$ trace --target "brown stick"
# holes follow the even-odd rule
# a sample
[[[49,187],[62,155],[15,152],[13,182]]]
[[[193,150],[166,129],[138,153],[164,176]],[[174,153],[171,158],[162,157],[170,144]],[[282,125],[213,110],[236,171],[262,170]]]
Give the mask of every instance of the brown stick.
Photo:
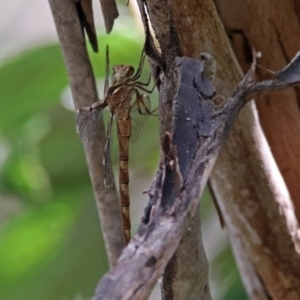
[[[266,288],[264,282],[268,277],[270,280],[281,277],[286,272],[282,269],[286,264],[286,259],[288,255],[291,269],[296,265],[297,257],[291,237],[297,235],[297,224],[288,192],[283,182],[266,141],[258,120],[256,108],[254,103],[249,103],[241,112],[230,137],[219,157],[212,173],[211,182],[221,209],[235,256],[248,294],[250,299],[267,299],[271,293]],[[227,96],[242,77],[241,69],[236,60],[213,2],[209,0],[201,1],[189,1],[188,5],[183,5],[180,1],[174,0],[173,12],[176,25],[184,51],[185,55],[196,57],[203,51],[207,51],[213,54],[217,61],[217,73],[215,82],[218,93]],[[235,29],[244,24],[257,39],[261,35],[261,21],[254,22],[258,30],[253,32],[252,21],[258,11],[264,11],[261,2],[257,1],[257,8],[253,10],[253,15],[251,19],[246,9],[237,9],[246,5],[246,2],[233,1],[227,2],[218,1],[220,11],[228,10],[226,24],[236,24]],[[286,291],[293,292],[295,278],[284,280],[285,287],[273,282],[270,287],[280,293]],[[254,235],[265,243],[267,236],[272,237],[274,244],[263,247],[264,243],[256,247],[258,241],[249,237]],[[237,14],[244,13],[247,17],[248,25],[242,16],[232,17],[232,10],[228,7],[235,7]],[[284,252],[290,254],[278,256],[276,249],[284,247]],[[189,23],[184,20],[181,15],[189,15]],[[265,43],[266,38],[262,38],[265,46],[268,50],[270,43]],[[267,95],[268,99],[272,99],[276,93]],[[273,58],[269,64],[277,63],[277,59]],[[239,17],[242,24],[238,25],[235,23]],[[276,257],[276,265],[269,262]],[[282,105],[286,105],[285,99],[280,99]],[[266,22],[271,19],[260,16]],[[194,24],[193,30],[190,30],[190,24]],[[181,10],[175,9],[181,4]],[[259,258],[255,262],[252,257]],[[252,60],[251,50],[249,56]],[[289,89],[282,92],[288,93]],[[281,126],[279,121],[276,126]],[[272,270],[267,274],[267,269]],[[286,212],[280,215],[280,211]],[[248,215],[251,210],[252,216]],[[274,9],[279,7],[274,5]],[[264,36],[269,36],[266,32]],[[276,240],[281,246],[276,244]],[[266,251],[270,253],[266,256]]]
[[[162,286],[161,285],[163,299],[167,300],[177,296],[182,299],[193,299],[194,295],[196,300],[201,294],[201,299],[211,299],[208,281],[209,273],[207,260],[203,245],[200,222],[200,213],[198,207],[198,213],[192,221],[189,227],[191,230],[187,232],[180,243],[177,251],[171,259],[164,272]],[[141,14],[145,29],[146,37],[146,43],[150,44],[146,53],[152,58],[155,63],[163,69],[167,75],[168,79],[160,88],[160,125],[161,141],[163,141],[165,132],[171,130],[174,117],[172,107],[173,100],[176,93],[176,87],[177,75],[173,68],[175,57],[182,55],[182,44],[180,44],[178,34],[181,34],[176,25],[177,20],[174,20],[174,16],[169,2],[162,2],[157,0],[146,1],[150,19],[154,29],[162,51],[163,64],[156,58],[155,51],[151,45],[151,38],[146,17],[143,8],[143,1],[138,1]],[[186,2],[181,1],[176,8],[179,13]],[[193,15],[192,11],[187,15]],[[187,30],[185,34],[191,31]],[[191,248],[193,250],[191,255]],[[160,84],[159,80],[156,81]]]
[[[200,215],[200,210],[198,206],[196,213],[182,239],[175,253],[165,269],[161,288],[162,294],[162,298],[166,300],[171,299],[197,299],[206,300],[211,299],[208,277],[209,271],[209,266],[203,246],[202,239]]]
[[[89,106],[98,100],[94,76],[87,52],[82,30],[80,24],[75,6],[74,0],[49,0],[50,5],[56,26],[66,65],[75,106],[75,108]],[[105,143],[104,125],[100,122],[96,129],[95,138],[92,143],[85,143],[84,147],[90,175],[93,185],[96,202],[100,219],[110,266],[115,265],[122,249],[122,239],[119,216],[118,199],[115,189],[105,189],[103,183],[103,174],[102,163],[103,151]]]
[[[230,41],[234,51],[244,72],[249,68],[249,53],[253,46],[263,54],[258,63],[265,68],[275,70],[280,69],[290,61],[300,47],[300,40],[292,37],[300,35],[299,16],[300,2],[292,0],[282,1],[275,0],[271,3],[267,0],[258,0],[252,1],[250,7],[245,2],[237,4],[237,0],[228,0],[224,6],[224,1],[215,1],[222,21],[226,30],[230,37]],[[294,204],[298,222],[300,222],[300,163],[299,159],[300,139],[300,90],[298,87],[259,97],[256,101],[260,122],[265,134],[273,155],[286,184]],[[260,68],[257,73],[258,78],[262,79],[271,74]],[[259,11],[268,11],[268,17],[264,14],[256,13]],[[229,7],[237,7],[233,10]],[[270,45],[272,45],[272,51],[270,51]]]
[[[209,81],[203,79],[203,62],[186,57],[176,58],[176,70],[174,70],[178,76],[177,91],[174,101],[174,134],[166,133],[162,146],[163,155],[155,183],[155,187],[151,192],[151,198],[143,222],[135,236],[124,251],[116,267],[103,277],[97,289],[96,299],[146,299],[149,295],[150,291],[175,251],[188,225],[196,212],[199,201],[199,196],[203,190],[214,163],[223,144],[231,132],[233,124],[239,112],[246,102],[249,96],[268,91],[282,89],[300,83],[300,53],[289,67],[284,78],[278,78],[274,81],[265,81],[254,84],[255,63],[231,96],[225,100],[221,107],[211,100],[215,92]],[[300,259],[295,256],[291,259],[296,263],[292,270],[291,276],[299,276],[300,272],[298,267]],[[300,286],[295,284],[295,289]],[[118,284],[118,290],[114,287]]]

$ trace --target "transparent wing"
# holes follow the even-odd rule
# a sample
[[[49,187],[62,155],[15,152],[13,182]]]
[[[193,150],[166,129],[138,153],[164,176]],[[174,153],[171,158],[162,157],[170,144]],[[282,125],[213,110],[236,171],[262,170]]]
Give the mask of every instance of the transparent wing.
[[[131,120],[132,124],[131,137],[131,141],[132,143],[136,143],[139,138],[140,135],[146,124],[151,113],[151,107],[150,98],[145,94],[142,95],[137,92],[136,93],[136,98],[132,105],[131,112]]]
[[[76,119],[76,129],[80,136],[84,141],[88,142],[92,141],[95,128],[97,124],[103,117],[105,110],[92,109],[89,107],[85,107],[83,108],[79,108],[77,112]]]
[[[107,129],[107,139],[105,147],[103,160],[104,174],[104,183],[105,187],[111,187],[114,185],[114,181],[112,168],[111,157],[111,153],[113,137],[113,123],[114,117],[111,113]]]

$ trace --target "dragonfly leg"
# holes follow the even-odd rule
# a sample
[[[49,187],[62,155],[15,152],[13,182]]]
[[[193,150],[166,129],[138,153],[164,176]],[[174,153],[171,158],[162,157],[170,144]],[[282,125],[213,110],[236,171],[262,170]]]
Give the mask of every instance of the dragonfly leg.
[[[147,94],[141,95],[136,89],[136,101],[138,112],[143,115],[154,116],[159,116],[153,113],[159,109],[157,107],[155,110],[151,111],[149,109],[145,104],[142,98],[144,97],[142,96],[149,98]]]
[[[135,82],[135,86],[144,91],[151,94],[154,90],[157,82],[158,81],[158,77],[155,81],[151,90],[149,90],[141,86],[145,86],[150,84],[151,75],[151,73],[148,81],[148,84],[146,84],[139,82]]]
[[[140,89],[150,94],[152,93],[155,87],[155,82],[151,90],[149,90],[141,86],[140,85],[139,83],[135,83],[135,86]]]
[[[130,81],[134,81],[140,78],[142,71],[145,59],[145,55],[146,57],[145,52],[143,48],[140,60],[139,66],[134,76],[130,78]]]
[[[112,92],[118,88],[121,87],[137,87],[142,90],[150,94],[152,93],[155,88],[155,83],[153,86],[151,90],[149,90],[143,87],[144,86],[148,86],[150,82],[145,83],[137,82],[131,82],[131,78],[132,79],[131,77],[129,82],[128,82],[117,84],[111,87],[112,88]],[[150,74],[148,82],[149,81],[151,80],[151,74]]]
[[[151,72],[149,75],[148,81],[145,83],[144,83],[137,81],[136,80],[135,85],[148,86],[149,86],[151,79]]]
[[[152,114],[157,111],[159,107],[157,107],[157,108],[151,111],[150,114],[152,116],[160,116],[157,114]]]

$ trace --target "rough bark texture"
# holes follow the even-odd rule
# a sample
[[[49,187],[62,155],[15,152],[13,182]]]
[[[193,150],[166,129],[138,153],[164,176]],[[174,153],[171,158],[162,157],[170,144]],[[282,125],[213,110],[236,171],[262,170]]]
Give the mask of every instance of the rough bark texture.
[[[237,115],[247,100],[247,96],[273,90],[282,89],[300,82],[300,51],[297,58],[283,75],[278,75],[275,81],[266,81],[254,84],[255,70],[255,63],[230,98],[226,99],[220,106],[213,102],[215,93],[210,80],[204,79],[203,74],[205,67],[204,62],[184,57],[176,59],[175,71],[178,77],[176,94],[173,103],[173,110],[174,120],[172,134],[166,132],[162,147],[163,155],[156,179],[155,188],[151,190],[151,198],[142,223],[136,235],[123,252],[116,266],[107,274],[103,277],[96,291],[96,299],[144,299],[148,297],[156,281],[162,273],[169,260],[174,253],[188,225],[195,214],[199,203],[199,196],[202,192],[216,158],[222,146],[229,135]],[[295,276],[295,284],[300,271],[295,266],[290,277]],[[299,263],[294,255],[294,262]],[[162,86],[167,79],[161,81]]]
[[[196,213],[182,239],[175,253],[167,266],[163,275],[163,278],[161,290],[163,299],[187,299],[191,300],[202,299],[211,299],[208,279],[209,267],[203,246],[202,240],[201,227],[199,208],[197,208]]]
[[[88,56],[81,26],[74,1],[70,0],[61,1],[59,0],[49,0],[50,5],[57,30],[69,78],[72,94],[76,109],[80,107],[90,106],[93,103],[98,100],[94,76]],[[94,135],[95,139],[90,143],[84,143],[84,147],[90,175],[93,185],[96,202],[100,218],[107,252],[110,265],[113,266],[116,262],[122,250],[122,238],[119,213],[118,200],[115,188],[108,189],[104,188],[103,181],[102,159],[105,142],[105,136],[103,123],[99,122]]]
[[[295,54],[300,48],[300,39],[295,37],[300,37],[300,2],[292,0],[282,1],[257,0],[251,1],[239,1],[235,0],[221,1],[217,0],[216,3],[217,8],[241,67],[245,72],[249,67],[249,52],[253,47],[262,52],[262,57],[258,63],[265,68],[276,70],[281,69]],[[300,157],[299,153],[300,145],[300,115],[299,111],[300,97],[300,93],[299,86],[295,88],[260,97],[256,101],[260,121],[273,155],[290,193],[293,200],[298,221],[300,221]],[[264,70],[258,69],[258,78],[263,79],[266,74]],[[234,7],[234,9],[229,9],[229,7]]]
[[[182,50],[176,30],[174,26],[170,9],[169,3],[156,0],[146,2],[142,1],[138,1],[146,36],[146,52],[151,59],[154,74],[158,74],[161,70],[167,79],[161,86],[158,80],[160,103],[160,127],[161,145],[166,131],[172,131],[173,121],[172,107],[177,85],[177,74],[174,70],[175,56],[182,56]],[[187,297],[191,299],[199,297],[200,294],[203,299],[211,299],[208,281],[208,265],[203,245],[201,232],[200,219],[200,209],[190,224],[190,231],[185,235],[178,248],[178,252],[174,255],[164,272],[162,284],[162,293],[163,299],[183,299]],[[147,8],[152,25],[159,43],[162,55],[161,58],[156,49],[149,31],[148,22],[145,12],[144,4]],[[189,249],[193,249],[195,255],[190,255]]]
[[[230,47],[224,43],[223,33],[221,29],[222,25],[217,16],[211,2],[203,1],[185,1],[171,0],[170,7],[173,22],[179,36],[180,42],[183,50],[183,54],[196,59],[200,57],[200,53],[206,51],[213,54],[217,61],[217,72],[215,82],[218,88],[221,80],[225,85],[231,82],[228,86],[226,92],[222,91],[221,94],[228,96],[241,79],[242,75],[237,64],[235,63],[235,58]],[[180,289],[180,280],[174,280],[180,277],[185,268],[192,268],[193,265],[198,265],[199,270],[205,269],[205,264],[199,265],[200,261],[189,259],[188,264],[184,261],[184,257],[177,255],[172,259],[176,259],[178,267],[173,273],[173,285],[174,293]],[[199,227],[198,232],[193,238],[188,239],[189,243],[181,243],[178,251],[182,253],[186,252],[189,253],[190,249],[194,249],[198,246],[199,242],[201,228]],[[198,274],[190,272],[190,284],[193,284],[195,277],[197,278],[202,271],[198,271]],[[228,61],[231,61],[232,69],[229,71]],[[188,298],[188,293],[186,296],[178,299],[183,299]],[[195,284],[194,289],[199,288]],[[219,89],[217,92],[220,93]]]
[[[186,55],[197,58],[202,51],[210,52],[216,57],[218,65],[216,84],[218,94],[229,95],[238,82],[242,75],[213,2],[209,0],[184,2],[176,0],[164,2],[154,0],[147,2],[147,9],[162,52],[162,57],[156,52],[151,38],[146,33],[146,52],[150,57],[154,72],[159,77],[157,83],[162,100],[160,104],[161,136],[163,156],[143,224],[140,228],[137,235],[125,250],[116,267],[102,279],[97,290],[97,299],[142,299],[148,296],[153,286],[176,249],[189,223],[196,212],[198,201],[213,164],[224,141],[231,131],[233,122],[243,103],[244,95],[239,94],[246,90],[250,93],[252,76],[249,75],[233,98],[227,99],[220,111],[209,99],[203,99],[205,89],[200,82],[201,66],[196,60],[189,68],[190,72],[183,71],[187,62],[184,58],[175,60],[176,56]],[[288,192],[272,156],[258,122],[255,105],[253,102],[243,109],[231,136],[217,163],[211,182],[221,209],[233,248],[249,297],[255,299],[299,299],[299,256],[295,249],[299,244],[299,231]],[[72,84],[72,55],[66,54],[69,42],[64,41],[64,29],[59,34]],[[257,9],[248,20],[256,20],[256,14],[262,18],[269,7],[257,4]],[[177,263],[189,249],[184,240],[174,259]],[[56,5],[62,9],[71,4],[71,0],[61,3],[56,0],[50,0],[51,6]],[[64,12],[53,10],[57,25]],[[90,103],[79,103],[85,107],[95,101],[93,91],[89,91]],[[80,84],[73,84],[73,93],[82,93]],[[230,10],[238,9],[242,4],[234,0]],[[277,40],[283,49],[282,36],[277,28]],[[177,293],[179,285],[170,288],[170,293]],[[257,28],[252,35],[253,39],[261,33]],[[286,81],[286,76],[277,75],[277,79]],[[184,108],[184,99],[188,99],[189,106]],[[243,30],[251,30],[250,21]],[[67,14],[74,12],[70,8],[65,8]],[[70,20],[61,25],[69,25],[74,21]],[[94,172],[98,166],[91,162]],[[291,177],[286,176],[286,181],[292,182]],[[292,114],[292,120],[296,119],[298,115]],[[100,184],[93,183],[101,189],[102,179]],[[183,141],[178,138],[182,136],[188,140]],[[192,166],[186,174],[187,165]],[[270,68],[275,69],[274,65],[270,62]],[[261,88],[268,88],[266,82]],[[81,36],[80,47],[84,44]],[[177,271],[171,273],[176,278]],[[220,9],[224,2],[219,1]],[[140,8],[144,3],[139,0]],[[101,160],[101,153],[96,159]],[[144,20],[147,16],[142,13]],[[270,28],[266,27],[266,34]]]
[[[249,245],[246,249],[245,241],[249,240],[249,231],[254,226],[256,235],[263,241],[268,234],[274,234],[273,241],[281,240],[281,245],[288,245],[285,250],[290,256],[289,264],[292,266],[297,258],[290,236],[286,234],[287,230],[293,235],[297,234],[297,225],[288,192],[268,148],[258,121],[255,105],[251,103],[243,109],[231,136],[220,156],[212,174],[212,184],[218,197],[221,206],[235,255],[237,259],[244,283],[250,297],[256,299],[265,299],[269,297],[269,288],[275,290],[275,285],[270,282],[270,287],[266,289],[263,277],[256,267],[262,262],[260,261],[254,265],[250,258],[260,256],[263,260],[265,251],[270,251],[269,259],[277,254],[273,252],[275,244],[268,247],[256,247],[258,251],[253,251]],[[193,57],[199,57],[199,52],[208,51],[215,56],[218,64],[216,80],[218,94],[227,95],[241,77],[241,72],[231,49],[222,24],[212,1],[194,1],[184,2],[173,0],[172,5],[173,19],[179,35],[184,54]],[[243,28],[251,32],[254,40],[260,35],[262,25],[269,20],[265,15],[266,7],[260,7],[261,2],[257,1],[257,7],[250,18],[247,10],[242,13],[246,1],[242,4],[238,1],[217,1],[223,8],[227,23],[232,24],[239,20],[248,20]],[[286,291],[293,293],[293,279],[284,287],[275,291],[280,298]],[[265,33],[260,38],[265,47],[273,49],[270,43],[264,43],[269,27],[263,29]],[[298,160],[294,158],[289,172],[296,174],[292,170]],[[253,218],[247,218],[247,226],[242,216],[247,215],[251,212]],[[252,59],[251,48],[243,58]],[[269,275],[277,269],[268,265]],[[293,137],[295,128],[287,129],[289,134]],[[277,131],[270,127],[273,135],[277,135]],[[269,3],[270,8],[274,9],[279,7]],[[284,257],[280,256],[281,263],[285,264]],[[240,43],[237,52],[245,45]],[[262,22],[257,21],[257,11]],[[277,93],[265,95],[272,98]],[[264,269],[267,265],[261,264],[260,270]],[[267,67],[275,69],[271,65],[274,58]],[[295,149],[293,156],[299,158]],[[290,89],[280,93],[290,93]],[[286,104],[281,98],[281,106]],[[252,32],[253,27],[257,28],[256,32]],[[265,224],[261,224],[260,220],[265,220]],[[298,114],[297,109],[292,115]],[[281,216],[280,211],[286,212]],[[182,19],[182,15],[189,16]],[[252,7],[252,2],[247,8]],[[288,31],[290,26],[285,26]],[[270,100],[268,105],[273,105]],[[282,126],[278,121],[277,126]],[[288,150],[290,156],[292,150]],[[291,27],[295,30],[295,25]],[[241,232],[239,228],[244,228]],[[275,266],[280,269],[279,265]]]
[[[149,57],[154,76],[157,77],[161,70],[165,71],[168,77],[166,84],[161,87],[158,79],[157,84],[160,94],[160,128],[161,142],[163,141],[164,133],[172,128],[172,106],[175,90],[175,83],[177,79],[177,74],[173,71],[174,57],[182,54],[181,48],[177,34],[174,29],[168,3],[163,3],[162,8],[159,1],[152,1],[147,4],[144,1],[140,0],[138,4],[144,26],[146,39],[145,46],[145,50]],[[186,238],[184,237],[179,246],[178,252],[187,254],[186,249],[194,249],[196,255],[174,255],[169,264],[165,269],[162,284],[162,295],[164,299],[174,298],[175,297],[183,298],[201,294],[204,299],[210,299],[210,292],[208,286],[208,266],[206,257],[203,246],[202,239],[199,212],[192,221],[190,225],[191,231]],[[148,19],[145,10],[146,5],[148,10],[151,10],[150,16],[153,25],[157,31],[156,36],[161,43],[162,57],[155,47],[149,28]]]

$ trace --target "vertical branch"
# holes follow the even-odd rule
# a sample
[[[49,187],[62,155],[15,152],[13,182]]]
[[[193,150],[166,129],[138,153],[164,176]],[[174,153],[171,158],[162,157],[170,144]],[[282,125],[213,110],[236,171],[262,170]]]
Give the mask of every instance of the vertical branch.
[[[217,157],[221,149],[231,132],[235,120],[240,110],[247,101],[247,96],[264,92],[281,89],[300,83],[300,51],[288,71],[288,77],[281,80],[271,80],[255,83],[255,62],[243,80],[230,97],[224,100],[224,105],[221,107],[212,101],[215,92],[210,81],[203,77],[205,70],[204,62],[186,57],[176,58],[178,79],[178,87],[174,104],[174,131],[173,135],[167,132],[162,146],[162,159],[157,174],[155,187],[152,191],[149,206],[142,221],[137,233],[124,250],[116,266],[101,279],[96,291],[96,300],[113,299],[147,299],[153,287],[163,272],[170,259],[174,254],[180,242],[197,210],[199,200]],[[288,269],[292,274],[285,273],[287,277],[294,276],[300,274],[298,266],[300,261],[299,256],[285,259],[292,259],[295,265]],[[295,279],[294,284],[295,290],[300,288]],[[185,293],[185,299],[190,299],[191,293]],[[170,298],[174,299],[178,297],[173,293]],[[181,101],[188,98],[190,101]],[[249,234],[247,238],[252,239]],[[299,299],[295,297],[290,299]]]
[[[249,54],[251,54],[251,48],[254,47],[263,54],[258,63],[265,68],[273,70],[278,70],[289,61],[300,48],[300,39],[295,39],[292,37],[300,35],[299,16],[299,12],[300,2],[292,0],[272,2],[272,5],[267,1],[256,0],[251,2],[251,7],[244,2],[238,5],[236,0],[229,1],[215,1],[218,12],[226,30],[229,35],[231,44],[236,54],[243,71],[247,70],[249,66]],[[298,86],[294,88],[282,91],[266,96],[259,97],[256,101],[260,122],[277,164],[289,191],[295,207],[295,213],[300,224],[300,166],[299,159],[300,137],[300,91]],[[264,79],[267,73],[260,69],[257,73],[258,78]],[[258,11],[263,12],[268,11],[268,19],[264,13],[257,13]],[[236,6],[234,10],[228,8]],[[272,51],[270,51],[270,45],[272,45]]]
[[[255,103],[251,102],[243,108],[234,127],[233,131],[218,159],[210,178],[212,186],[221,209],[233,251],[246,289],[250,298],[269,299],[270,295],[275,298],[296,299],[287,297],[298,292],[299,280],[299,275],[295,267],[299,258],[294,248],[297,244],[297,224],[290,197],[266,140],[258,119]],[[209,0],[184,2],[176,0],[172,0],[175,25],[178,31],[185,55],[196,57],[200,51],[207,51],[213,54],[217,61],[216,87],[219,94],[227,96],[241,78],[242,74],[213,1]],[[247,19],[249,23],[245,23],[248,29],[254,18],[249,17],[250,13],[245,9],[238,10],[240,3],[233,1],[231,6],[227,2],[217,1],[224,8],[235,7],[239,14],[243,12],[248,18],[241,17],[241,24]],[[260,21],[255,32],[251,26],[251,33],[255,33],[255,39],[262,31]],[[237,20],[237,16],[232,19],[232,13],[228,13],[227,22],[231,24]],[[189,15],[189,23],[181,16]],[[253,16],[257,14],[258,9],[252,9]],[[266,38],[262,39],[268,50],[270,44],[265,44]],[[271,60],[273,66],[277,62],[275,58]],[[259,1],[259,11],[264,11]],[[236,28],[242,25],[235,24]],[[261,19],[266,19],[264,14]],[[190,24],[195,25],[191,29]]]
[[[170,299],[175,295],[181,299],[190,299],[194,296],[203,299],[211,299],[208,281],[208,265],[202,241],[200,217],[200,205],[199,205],[195,216],[191,221],[189,228],[179,245],[178,249],[170,261],[165,270],[162,283],[162,295],[163,299]],[[163,62],[164,80],[159,86],[160,106],[160,132],[162,141],[166,131],[173,131],[173,126],[174,112],[172,108],[175,96],[177,83],[177,74],[175,70],[175,57],[183,55],[182,47],[174,20],[169,2],[138,0],[139,6],[146,33],[146,41],[152,41],[148,27],[148,21],[145,15],[144,2],[147,7],[150,19],[161,49]],[[163,65],[158,60],[157,65]],[[190,249],[194,250],[190,254]],[[180,3],[177,9],[182,5]]]
[[[94,76],[87,52],[84,37],[76,9],[74,0],[49,0],[50,5],[58,34],[68,74],[75,107],[76,109],[83,106],[89,106],[94,102],[98,100]],[[116,262],[122,250],[122,237],[120,227],[119,208],[117,195],[115,189],[105,189],[103,183],[103,177],[102,160],[105,141],[104,124],[99,122],[99,124],[95,130],[95,139],[90,143],[85,143],[84,146],[89,171],[93,186],[97,206],[110,265],[113,266]]]
[[[171,260],[169,262],[165,270],[162,283],[162,298],[166,300],[171,299],[198,299],[207,300],[211,299],[208,277],[209,271],[209,267],[203,246],[201,230],[199,204],[195,215],[191,221],[188,228]]]
[[[147,9],[152,26],[154,30],[161,49],[161,56],[156,63],[161,67],[165,77],[164,83],[159,87],[160,110],[159,114],[160,120],[160,132],[161,144],[166,131],[171,132],[172,130],[172,104],[176,92],[177,76],[176,72],[174,72],[175,68],[175,58],[178,56],[182,56],[182,52],[178,36],[175,27],[174,28],[172,17],[170,13],[169,4],[167,1],[161,1],[157,0],[153,1],[138,0],[139,7],[145,29],[146,37],[146,41],[151,45],[151,40],[148,22],[145,12],[145,5]],[[153,53],[158,51],[148,51]]]

